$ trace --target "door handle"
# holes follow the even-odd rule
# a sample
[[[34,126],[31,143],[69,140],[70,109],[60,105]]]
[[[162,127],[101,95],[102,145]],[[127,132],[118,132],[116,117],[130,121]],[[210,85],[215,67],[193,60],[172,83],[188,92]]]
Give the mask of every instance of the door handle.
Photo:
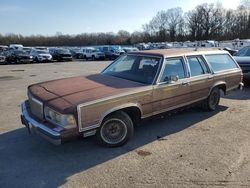
[[[189,82],[185,81],[181,83],[183,84],[181,85],[185,86],[189,86],[191,84]]]
[[[213,76],[208,76],[207,79],[213,79]]]

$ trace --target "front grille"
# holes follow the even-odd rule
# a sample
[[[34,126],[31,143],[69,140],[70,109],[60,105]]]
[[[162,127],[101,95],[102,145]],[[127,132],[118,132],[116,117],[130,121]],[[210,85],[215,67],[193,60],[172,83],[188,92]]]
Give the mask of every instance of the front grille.
[[[19,58],[21,59],[26,60],[31,58],[28,56],[23,56]]]
[[[70,59],[71,55],[69,54],[62,54],[62,57],[69,57]]]
[[[29,93],[28,94],[29,101],[31,113],[38,118],[42,120],[44,116],[43,113],[43,106],[42,102],[41,102],[36,99]]]

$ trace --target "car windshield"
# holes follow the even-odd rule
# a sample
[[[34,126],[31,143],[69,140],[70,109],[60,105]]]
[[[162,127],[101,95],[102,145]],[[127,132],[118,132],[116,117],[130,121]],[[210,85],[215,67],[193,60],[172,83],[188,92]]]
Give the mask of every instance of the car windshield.
[[[161,59],[160,57],[141,56],[133,55],[126,55],[122,56],[112,64],[105,69],[102,73],[102,74],[117,77],[124,79],[133,81],[145,84],[152,84],[156,76],[156,74],[158,70]]]
[[[39,54],[48,54],[48,52],[46,51],[40,50],[36,52]]]
[[[76,53],[82,53],[80,49],[76,49],[78,50],[72,50]]]
[[[93,52],[101,52],[101,50],[99,49],[94,49]]]
[[[60,49],[59,48],[58,53],[70,53],[69,50],[65,49]]]
[[[13,52],[18,55],[27,55],[27,52],[20,50]]]

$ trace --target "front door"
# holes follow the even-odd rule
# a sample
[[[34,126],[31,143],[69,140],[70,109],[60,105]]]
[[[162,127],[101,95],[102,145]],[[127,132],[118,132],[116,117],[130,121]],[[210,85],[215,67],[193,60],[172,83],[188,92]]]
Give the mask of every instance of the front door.
[[[186,70],[187,70],[185,61],[184,61],[183,57],[178,57],[174,58],[168,58],[164,61],[163,70],[158,80],[158,84],[154,87],[153,96],[153,108],[154,114],[156,114],[183,106],[190,101],[190,94],[191,90],[190,88],[188,75]]]

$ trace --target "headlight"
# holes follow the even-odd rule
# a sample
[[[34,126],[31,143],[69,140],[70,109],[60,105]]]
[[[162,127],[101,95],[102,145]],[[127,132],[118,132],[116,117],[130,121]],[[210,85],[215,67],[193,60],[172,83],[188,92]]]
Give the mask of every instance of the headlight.
[[[67,115],[61,114],[55,111],[48,107],[45,107],[44,111],[46,120],[47,120],[55,124],[67,129],[75,128],[77,126],[76,123],[75,119],[73,115]]]

